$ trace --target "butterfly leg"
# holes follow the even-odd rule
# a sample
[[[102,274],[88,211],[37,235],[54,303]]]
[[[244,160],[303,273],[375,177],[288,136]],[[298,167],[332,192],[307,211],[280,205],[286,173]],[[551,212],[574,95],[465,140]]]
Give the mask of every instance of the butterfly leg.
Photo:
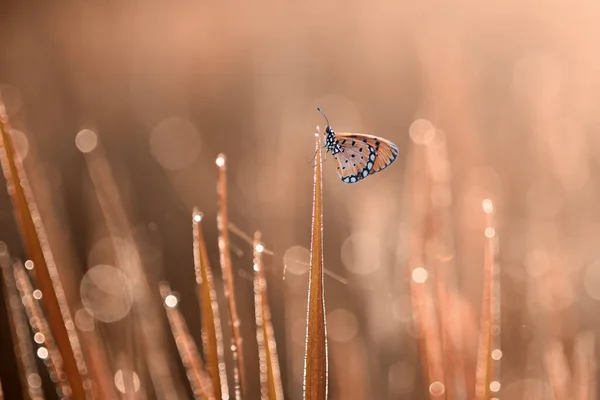
[[[317,153],[317,151],[319,151],[323,148],[325,148],[328,146],[326,145],[322,146],[319,150],[315,151],[315,153],[313,157],[309,162],[309,163],[313,163],[315,161]],[[327,152],[326,151],[325,156],[322,162],[324,162],[326,159]],[[314,164],[313,165],[314,167]]]
[[[313,157],[309,162],[309,163],[313,163],[315,161],[317,153],[319,150],[315,151],[315,153]]]

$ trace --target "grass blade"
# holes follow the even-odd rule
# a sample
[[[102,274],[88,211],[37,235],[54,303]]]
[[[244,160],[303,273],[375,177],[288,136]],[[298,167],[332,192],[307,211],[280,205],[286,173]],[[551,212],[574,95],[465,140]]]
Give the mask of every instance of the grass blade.
[[[24,266],[19,260],[13,263],[13,270],[16,286],[18,290],[31,327],[31,331],[40,338],[40,345],[38,349],[38,356],[44,359],[51,379],[56,384],[57,393],[68,398],[71,391],[68,379],[65,375],[64,370],[64,363],[52,333],[49,327],[45,316],[34,294],[34,288],[26,271]]]
[[[434,295],[430,274],[436,272],[426,268],[425,245],[428,233],[427,227],[431,221],[429,202],[431,191],[431,181],[428,176],[426,153],[427,149],[420,145],[414,145],[410,154],[410,158],[407,161],[407,180],[410,184],[410,197],[407,201],[410,205],[410,214],[406,218],[410,221],[409,260],[411,300],[415,327],[419,333],[418,343],[424,379],[429,393],[429,398],[438,398],[446,393],[443,359],[442,339],[440,333],[440,322],[436,311],[435,302],[439,300]]]
[[[499,350],[500,344],[500,283],[499,272],[496,262],[496,248],[495,243],[497,239],[492,219],[493,203],[487,199],[482,202],[483,209],[486,214],[486,227],[484,233],[486,237],[484,252],[484,282],[478,355],[476,370],[476,399],[481,400],[487,399],[491,392],[499,391],[499,383],[496,379],[499,373],[499,358],[494,362],[493,350]]]
[[[27,316],[24,310],[22,300],[17,289],[11,258],[5,243],[0,242],[0,265],[4,286],[5,303],[7,307],[7,311],[11,335],[13,339],[15,353],[19,375],[23,392],[23,398],[27,398],[44,400],[45,396],[41,385],[41,381],[29,333],[28,322]]]
[[[317,128],[316,137],[316,153],[314,175],[313,211],[312,226],[311,249],[311,259],[309,275],[307,317],[306,343],[304,369],[304,392],[303,399],[308,400],[325,400],[328,396],[328,367],[326,322],[324,296],[323,244],[322,203],[322,170],[321,165],[322,161],[319,134]]]
[[[202,213],[195,207],[192,218],[193,224],[193,234],[194,260],[196,279],[198,286],[198,296],[201,313],[201,318],[203,349],[209,375],[211,379],[215,398],[221,399],[223,394],[227,395],[229,391],[225,366],[222,333],[216,292],[214,288],[212,273],[208,260],[208,256],[202,230]]]
[[[262,400],[283,400],[283,392],[277,350],[267,293],[267,286],[266,279],[262,264],[262,254],[264,250],[264,246],[261,241],[261,236],[260,232],[256,232],[254,236],[253,246],[254,266],[255,275],[254,282],[255,304],[255,316],[257,328],[257,340],[259,352],[260,366],[261,396]]]
[[[467,330],[462,323],[467,316],[461,309],[458,276],[456,265],[453,214],[451,199],[452,195],[450,162],[447,151],[445,134],[441,131],[435,129],[435,134],[425,147],[426,156],[430,186],[429,210],[431,235],[428,239],[429,243],[435,243],[433,251],[426,251],[426,263],[433,269],[433,285],[435,296],[435,309],[438,317],[441,335],[442,365],[445,388],[444,396],[448,400],[457,400],[467,398],[469,386],[466,370],[465,341],[464,336]],[[447,197],[438,195],[445,192]]]
[[[128,356],[122,360],[128,365],[126,369],[132,369],[141,360],[149,366],[150,380],[158,399],[166,399],[179,398],[184,395],[180,387],[181,383],[175,369],[175,365],[168,355],[167,340],[167,334],[160,320],[160,308],[153,293],[149,282],[151,278],[144,270],[135,239],[132,234],[133,230],[127,210],[127,205],[118,189],[118,176],[114,171],[107,158],[101,143],[98,141],[94,150],[83,154],[100,210],[110,236],[122,238],[135,246],[136,251],[130,252],[118,246],[113,247],[117,261],[116,266],[120,269],[129,277],[138,277],[135,286],[134,305],[132,314],[133,328],[138,334],[129,334],[123,338],[126,342]],[[136,335],[140,335],[143,352],[138,359],[132,356],[133,350],[139,343],[135,341]],[[123,377],[125,386],[133,387],[133,375],[127,375]]]
[[[234,282],[231,263],[229,238],[227,204],[227,191],[226,162],[224,154],[219,154],[216,161],[218,168],[218,184],[217,188],[219,200],[219,211],[218,218],[219,240],[220,259],[223,275],[225,296],[228,302],[229,316],[229,323],[232,330],[232,344],[231,348],[234,362],[233,374],[234,372],[235,395],[237,400],[243,399],[245,392],[245,379],[241,330],[241,323],[238,314],[235,299],[235,293]]]
[[[0,158],[8,189],[15,211],[18,226],[29,256],[33,262],[35,267],[36,281],[44,295],[42,299],[48,314],[48,320],[53,333],[64,364],[64,368],[74,399],[86,399],[86,394],[78,364],[85,368],[82,354],[79,348],[79,342],[72,318],[65,298],[51,251],[47,242],[46,235],[23,167],[20,160],[17,156],[9,133],[10,129],[8,118],[4,106],[0,102]]]
[[[552,388],[554,395],[554,400],[565,400],[573,398],[572,396],[573,392],[571,391],[572,387],[571,371],[568,362],[563,344],[558,340],[550,340],[546,346],[546,350],[544,356],[544,364],[549,383]]]
[[[183,365],[186,370],[186,374],[190,383],[191,390],[195,400],[215,400],[214,393],[210,379],[204,370],[203,364],[185,321],[178,307],[179,299],[172,292],[168,283],[162,282],[159,288],[174,339]]]
[[[575,338],[573,359],[574,357],[573,380],[573,400],[589,400],[596,399],[597,363],[595,352],[595,336],[593,332],[586,331],[581,333]]]

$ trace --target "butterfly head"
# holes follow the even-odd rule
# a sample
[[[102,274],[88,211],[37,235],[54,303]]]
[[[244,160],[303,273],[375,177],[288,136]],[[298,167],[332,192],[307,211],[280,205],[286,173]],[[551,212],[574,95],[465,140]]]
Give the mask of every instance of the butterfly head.
[[[332,129],[326,116],[320,108],[316,109],[323,115],[326,120],[327,124],[325,132],[325,143],[326,151],[331,152],[335,154],[341,150],[334,130]]]

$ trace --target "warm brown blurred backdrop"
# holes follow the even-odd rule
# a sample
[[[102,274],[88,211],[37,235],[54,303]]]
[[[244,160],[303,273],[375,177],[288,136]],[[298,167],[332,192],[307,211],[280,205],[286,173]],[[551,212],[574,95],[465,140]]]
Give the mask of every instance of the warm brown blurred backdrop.
[[[430,191],[431,202],[451,210],[446,226],[454,244],[451,253],[451,296],[462,312],[449,326],[461,326],[459,345],[466,364],[468,392],[473,392],[482,298],[485,227],[482,199],[493,199],[502,273],[501,390],[498,399],[558,398],[549,365],[574,365],[582,345],[595,358],[594,342],[600,328],[600,210],[599,155],[600,151],[600,3],[522,0],[482,2],[336,1],[326,0],[300,2],[106,1],[23,2],[4,0],[0,5],[0,92],[15,130],[13,134],[31,180],[74,314],[95,290],[86,286],[85,272],[96,266],[117,263],[106,244],[112,234],[103,217],[89,169],[95,165],[84,152],[97,141],[110,165],[116,186],[102,182],[118,195],[131,225],[135,244],[120,238],[126,251],[139,252],[142,267],[123,278],[136,281],[141,270],[146,276],[165,333],[156,343],[167,348],[179,396],[191,396],[160,302],[158,282],[166,279],[180,295],[180,308],[198,344],[200,324],[193,274],[190,214],[195,205],[204,213],[208,249],[220,294],[222,290],[217,247],[215,157],[222,151],[228,158],[230,220],[250,235],[258,229],[275,256],[265,256],[271,303],[286,398],[301,399],[310,221],[314,127],[325,123],[314,107],[324,108],[335,130],[378,134],[395,142],[400,148],[399,160],[387,170],[354,186],[341,183],[329,158],[324,165],[325,267],[349,280],[347,285],[327,277],[326,298],[328,315],[331,399],[426,399],[432,389],[426,381],[411,309],[409,156],[431,133],[445,144],[444,154],[430,159],[441,183]],[[151,381],[153,364],[148,364],[138,340],[140,329],[117,290],[96,309],[113,375],[126,365],[136,370],[142,390],[137,398],[159,398]],[[233,245],[244,254],[232,254],[245,349],[250,399],[260,398],[254,325],[251,246],[232,235]],[[4,306],[0,310],[0,377],[7,400],[18,399],[21,394]],[[0,189],[0,237],[15,255],[25,259],[6,191]],[[97,269],[114,286],[115,272]],[[566,361],[552,363],[555,348]],[[49,399],[54,389],[44,377]]]

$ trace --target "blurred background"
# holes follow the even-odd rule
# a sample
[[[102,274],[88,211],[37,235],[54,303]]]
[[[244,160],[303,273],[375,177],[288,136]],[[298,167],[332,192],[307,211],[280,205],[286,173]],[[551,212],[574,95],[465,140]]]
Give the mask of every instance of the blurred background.
[[[400,147],[399,159],[387,170],[353,186],[340,182],[331,157],[324,162],[324,267],[343,278],[325,276],[331,399],[386,399],[475,398],[478,357],[486,312],[495,317],[490,334],[495,365],[487,398],[596,399],[596,337],[600,329],[600,218],[599,205],[600,99],[600,6],[592,1],[515,0],[483,2],[313,1],[299,2],[122,1],[4,2],[0,6],[0,95],[11,120],[13,141],[25,165],[79,334],[95,331],[100,337],[114,395],[131,399],[193,398],[157,290],[160,281],[168,281],[179,297],[179,308],[200,347],[200,317],[194,279],[191,220],[193,206],[200,208],[224,326],[227,322],[217,242],[217,153],[227,155],[229,219],[248,236],[260,229],[265,246],[274,253],[264,257],[285,398],[302,399],[302,389],[313,176],[314,128],[326,124],[315,108],[322,107],[336,132],[365,132],[388,138]],[[232,234],[232,258],[250,400],[260,397],[252,279],[252,246]],[[6,400],[20,399],[22,394],[4,295],[0,309],[0,379]],[[3,189],[0,198],[0,236],[13,256],[26,260],[9,197]],[[484,252],[491,241],[496,252],[495,275],[486,277]],[[55,389],[38,359],[45,397],[56,398]],[[156,386],[156,369],[172,386],[168,395]],[[125,394],[123,373],[133,373],[133,391]],[[147,305],[148,316],[136,317],[134,303]],[[486,284],[499,290],[485,303]],[[485,212],[486,200],[493,202],[493,218]],[[416,284],[436,281],[423,292]]]

